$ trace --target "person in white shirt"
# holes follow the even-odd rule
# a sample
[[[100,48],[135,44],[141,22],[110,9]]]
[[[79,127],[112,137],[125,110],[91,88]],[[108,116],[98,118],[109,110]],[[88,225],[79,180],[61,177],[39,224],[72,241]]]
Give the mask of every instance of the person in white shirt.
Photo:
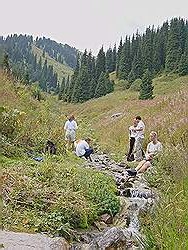
[[[76,154],[79,157],[85,157],[86,159],[90,159],[91,162],[92,160],[90,156],[93,152],[93,148],[91,148],[89,144],[91,143],[91,139],[89,138],[88,138],[84,140],[79,140],[75,142],[75,145],[74,143],[76,150],[75,148]]]
[[[147,146],[146,155],[146,159],[140,162],[136,168],[137,173],[141,173],[146,171],[151,165],[152,161],[156,155],[162,152],[162,146],[161,142],[158,141],[157,134],[155,131],[152,131],[150,134],[150,142]]]
[[[69,149],[71,145],[73,150],[74,146],[74,142],[76,138],[76,131],[78,128],[77,123],[76,123],[74,115],[71,115],[67,121],[66,121],[64,126],[65,134],[65,139],[67,142],[67,148]]]
[[[139,132],[135,131],[136,126],[137,128],[138,122],[136,119],[133,121],[133,125],[129,127],[129,136],[130,140],[129,151],[127,155],[127,161],[134,161],[134,156],[133,151],[135,143],[135,138],[137,137],[137,133]]]
[[[140,116],[136,116],[135,119],[138,123],[137,127],[134,129],[137,134],[135,138],[135,140],[134,155],[135,161],[140,161],[142,160],[144,155],[142,147],[144,138],[145,125]]]
[[[158,141],[157,137],[157,133],[154,131],[153,130],[150,134],[150,142],[147,146],[146,154],[145,156],[145,160],[142,160],[135,169],[136,170],[128,170],[128,173],[131,175],[136,175],[138,173],[142,173],[146,171],[152,164],[152,162],[156,155],[158,155],[161,151],[162,153],[162,146],[161,142]]]

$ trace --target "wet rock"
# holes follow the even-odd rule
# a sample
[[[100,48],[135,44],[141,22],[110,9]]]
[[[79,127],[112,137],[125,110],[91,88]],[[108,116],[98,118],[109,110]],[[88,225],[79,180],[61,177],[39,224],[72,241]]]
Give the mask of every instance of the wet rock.
[[[132,188],[133,187],[133,183],[126,181],[125,183],[125,187],[128,188]]]
[[[120,189],[124,189],[125,187],[124,183],[121,183],[119,187]]]
[[[126,163],[122,162],[118,163],[118,166],[123,167],[123,168],[126,167]]]
[[[99,249],[103,250],[112,249],[127,249],[125,248],[126,244],[126,241],[131,238],[131,233],[127,230],[115,227],[113,227],[107,230],[93,241],[90,245],[91,248],[89,249]]]
[[[131,190],[129,188],[124,190],[123,191],[122,195],[126,197],[131,197]]]
[[[112,224],[113,222],[113,217],[111,215],[107,214],[104,214],[100,216],[100,220],[107,224]]]
[[[131,166],[127,166],[127,163],[123,161],[117,164],[114,160],[110,160],[107,155],[100,154],[96,154],[92,156],[93,162],[92,168],[102,171],[106,174],[112,176],[115,180],[117,187],[117,195],[119,195],[121,206],[120,211],[116,214],[114,218],[107,214],[105,216],[110,218],[110,224],[113,218],[113,226],[115,226],[111,228],[106,224],[109,223],[105,220],[95,222],[95,226],[98,230],[92,231],[93,235],[86,240],[84,240],[81,245],[80,243],[75,245],[80,247],[73,249],[80,250],[96,250],[100,249],[102,250],[123,249],[127,249],[131,250],[136,249],[137,244],[142,245],[140,229],[139,214],[144,214],[151,210],[154,202],[154,195],[148,187],[143,175],[139,174],[135,176],[129,176],[127,170]],[[126,234],[128,231],[128,235]]]
[[[103,229],[107,228],[107,224],[103,221],[97,221],[93,223],[96,228],[100,231],[105,230]]]
[[[52,238],[46,236],[41,234],[37,234],[19,233],[3,231],[0,231],[0,236],[1,242],[3,245],[5,249],[12,249],[10,250],[16,249],[14,250],[20,249],[29,250],[36,249],[55,250],[66,250],[70,249],[70,247],[66,240],[63,238],[58,237]]]

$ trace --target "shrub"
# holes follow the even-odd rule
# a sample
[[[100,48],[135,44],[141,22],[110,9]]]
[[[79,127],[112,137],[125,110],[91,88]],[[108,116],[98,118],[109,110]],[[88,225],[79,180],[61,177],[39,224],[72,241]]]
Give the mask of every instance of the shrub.
[[[130,90],[135,91],[140,91],[140,86],[142,82],[142,80],[141,79],[137,79],[131,84],[130,89]]]
[[[21,128],[22,124],[25,114],[25,112],[22,112],[16,109],[9,109],[4,107],[0,107],[0,130],[2,135],[12,139],[13,138],[17,135]]]
[[[39,165],[30,161],[20,162],[17,161],[10,164],[4,161],[3,178],[3,187],[4,201],[6,205],[3,210],[3,224],[5,229],[48,232],[54,235],[63,235],[67,237],[71,233],[71,229],[78,228],[87,228],[100,215],[104,213],[108,213],[113,215],[118,212],[120,206],[119,199],[116,195],[116,187],[115,182],[112,177],[106,175],[90,169],[85,169],[77,166],[82,160],[72,157],[64,160],[60,157],[55,160],[54,157],[48,159]]]
[[[126,80],[119,80],[117,84],[117,89],[122,90],[128,89],[130,87],[130,83]]]

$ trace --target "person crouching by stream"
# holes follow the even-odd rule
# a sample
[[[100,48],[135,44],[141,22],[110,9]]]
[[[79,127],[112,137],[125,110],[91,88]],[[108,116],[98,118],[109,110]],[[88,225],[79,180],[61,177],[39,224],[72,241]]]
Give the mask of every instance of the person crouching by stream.
[[[67,149],[68,149],[72,148],[70,149],[74,150],[74,143],[76,139],[76,131],[78,128],[77,123],[76,123],[74,115],[70,115],[70,116],[67,121],[66,121],[64,126],[65,134],[65,139],[67,142]]]
[[[90,147],[91,139],[89,138],[84,139],[86,140],[79,140],[74,143],[75,147],[76,155],[81,158],[81,157],[85,157],[85,158],[90,160],[91,162],[92,160],[90,155],[95,151],[92,150],[94,149]]]
[[[135,142],[135,138],[137,137],[137,133],[139,133],[134,129],[136,128],[138,124],[138,120],[135,119],[133,122],[133,125],[129,127],[129,135],[130,141],[128,142],[130,142],[128,155],[127,156],[127,161],[132,161],[136,160],[134,158],[134,153],[133,153]]]
[[[160,141],[159,143],[157,136],[157,132],[153,131],[150,134],[150,142],[147,146],[146,154],[145,156],[145,160],[142,160],[135,169],[127,170],[128,174],[132,176],[134,176],[138,173],[142,173],[146,171],[148,168],[152,166],[152,163],[154,159],[155,159],[158,154],[162,152],[162,145]]]

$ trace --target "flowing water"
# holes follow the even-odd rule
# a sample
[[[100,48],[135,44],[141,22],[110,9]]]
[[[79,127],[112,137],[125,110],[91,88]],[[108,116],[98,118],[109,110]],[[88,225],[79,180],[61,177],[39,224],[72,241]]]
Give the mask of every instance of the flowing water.
[[[113,219],[113,224],[103,223],[101,228],[101,223],[91,230],[83,233],[78,233],[78,241],[70,245],[62,238],[51,238],[41,234],[33,234],[19,233],[0,231],[0,243],[4,249],[13,250],[28,250],[32,249],[61,250],[92,250],[99,249],[104,250],[117,249],[121,250],[126,249],[130,250],[139,249],[146,249],[144,234],[143,236],[140,231],[141,227],[139,220],[139,214],[149,212],[152,208],[156,201],[156,195],[148,186],[143,174],[133,177],[128,176],[126,169],[126,164],[119,164],[112,160],[105,154],[94,154],[92,156],[93,162],[86,162],[83,167],[96,169],[114,177],[120,198],[121,204],[121,210]]]

